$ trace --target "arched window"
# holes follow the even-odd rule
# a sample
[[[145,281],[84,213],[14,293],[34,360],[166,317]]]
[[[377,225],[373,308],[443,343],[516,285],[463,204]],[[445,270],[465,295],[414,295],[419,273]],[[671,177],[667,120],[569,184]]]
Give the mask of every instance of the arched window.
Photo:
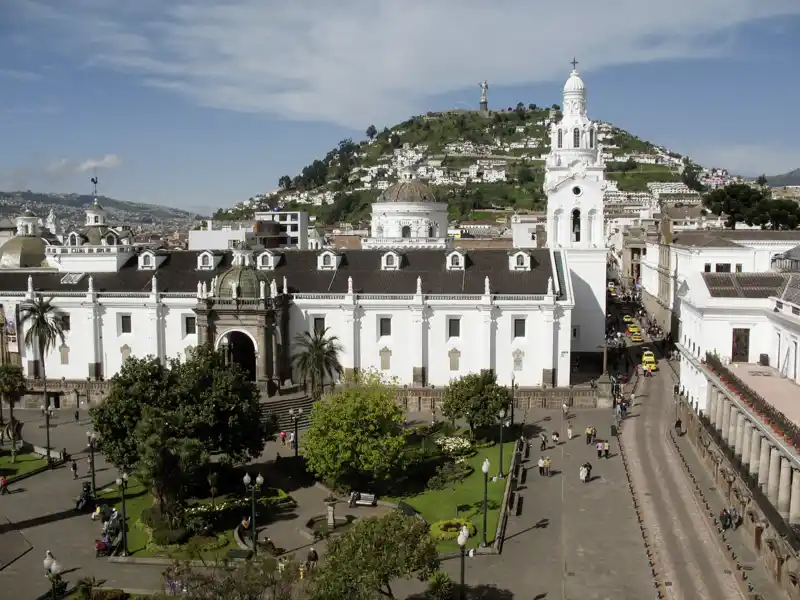
[[[106,245],[115,245],[115,237],[112,235],[114,234],[109,234],[106,238]]]
[[[204,254],[201,260],[201,264],[205,267],[210,266],[210,257],[206,254],[205,256]]]
[[[434,228],[431,224],[428,229],[428,236],[429,238],[433,238],[434,236]]]
[[[579,209],[572,210],[572,224],[571,222],[572,240],[574,242],[581,242],[581,213]]]
[[[589,146],[590,148],[594,148],[595,144],[595,131],[594,129],[590,129],[589,136]]]
[[[151,262],[151,258],[150,255],[144,255],[142,258],[142,265],[145,266],[150,266]]]
[[[94,216],[93,218],[93,222],[94,224],[98,224],[100,221],[99,216]]]
[[[387,256],[386,254],[385,262],[386,266],[394,266],[395,262],[394,258],[395,258],[393,254],[388,254]]]
[[[323,256],[323,266],[331,266],[331,258],[330,254],[327,254]]]
[[[456,254],[451,257],[451,266],[454,267],[459,267],[460,265],[460,256]]]
[[[559,129],[557,135],[557,146],[559,149],[563,147],[563,131]]]
[[[269,265],[269,256],[267,255],[263,255],[261,258],[261,265],[265,267]]]
[[[516,258],[516,265],[519,266],[524,266],[524,257],[522,254],[518,254]]]
[[[579,148],[580,146],[580,130],[576,127],[573,131],[573,147],[575,148]]]
[[[70,245],[75,246],[79,245],[78,244],[78,239],[77,235],[73,233],[70,237]]]
[[[411,236],[411,230],[410,226],[403,226],[401,232],[401,237],[404,238],[410,238]]]

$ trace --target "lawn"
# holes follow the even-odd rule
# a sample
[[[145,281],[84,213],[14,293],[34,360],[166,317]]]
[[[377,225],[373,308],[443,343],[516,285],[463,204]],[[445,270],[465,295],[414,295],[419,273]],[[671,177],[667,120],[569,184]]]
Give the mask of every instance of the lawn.
[[[482,539],[483,523],[483,510],[484,476],[481,469],[484,459],[488,458],[490,462],[490,477],[488,486],[487,543],[491,544],[495,536],[506,483],[505,479],[493,482],[491,478],[496,475],[499,465],[499,444],[488,448],[479,449],[477,454],[466,461],[475,471],[461,482],[441,490],[431,490],[412,496],[386,499],[395,502],[404,501],[418,511],[429,524],[458,516],[470,519],[477,528],[477,534],[467,542],[467,548],[478,547]],[[503,444],[503,458],[504,470],[507,474],[513,453],[514,437],[510,436],[512,441]],[[440,552],[458,551],[457,541],[442,541],[437,544]]]
[[[9,450],[2,450],[0,453],[0,474],[5,475],[11,481],[16,477],[30,472],[47,465],[46,458],[34,453],[18,453],[16,457],[16,462],[12,464],[12,458]]]

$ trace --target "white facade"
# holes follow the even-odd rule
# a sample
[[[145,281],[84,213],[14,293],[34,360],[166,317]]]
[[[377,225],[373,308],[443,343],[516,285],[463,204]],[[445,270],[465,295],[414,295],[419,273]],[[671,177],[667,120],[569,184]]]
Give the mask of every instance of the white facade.
[[[589,120],[586,110],[586,93],[584,83],[574,69],[564,87],[562,121],[551,125],[551,153],[547,156],[544,186],[547,197],[547,243],[550,248],[563,249],[568,258],[576,306],[573,314],[571,334],[573,351],[595,353],[602,349],[605,339],[607,252],[605,234],[603,197],[607,186],[605,179],[605,165],[597,143],[597,124]]]

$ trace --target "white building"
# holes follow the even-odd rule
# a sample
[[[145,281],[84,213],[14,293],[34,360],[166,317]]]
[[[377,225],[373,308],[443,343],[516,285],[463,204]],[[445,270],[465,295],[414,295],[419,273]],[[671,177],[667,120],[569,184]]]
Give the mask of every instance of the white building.
[[[79,394],[100,390],[130,356],[185,357],[189,349],[204,342],[223,349],[269,393],[301,380],[291,361],[294,338],[304,332],[325,331],[341,345],[340,361],[347,371],[375,368],[413,390],[441,388],[454,378],[485,369],[494,370],[501,385],[515,383],[525,390],[570,386],[572,350],[599,355],[604,333],[606,253],[603,237],[603,165],[595,146],[596,126],[586,118],[583,82],[574,71],[564,89],[565,118],[552,132],[561,141],[548,158],[546,179],[548,248],[486,249],[466,251],[447,242],[447,208],[424,183],[407,177],[389,188],[373,206],[372,232],[361,250],[254,248],[246,238],[234,248],[160,252],[132,244],[126,229],[109,225],[98,206],[88,209],[86,228],[66,234],[64,247],[20,217],[18,234],[0,248],[0,302],[6,317],[1,336],[13,360],[20,360],[28,377],[41,375],[37,348],[24,345],[26,325],[19,322],[20,306],[39,297],[50,298],[64,324],[65,339],[44,356],[49,390],[59,402],[73,403]]]
[[[189,250],[226,250],[244,245],[270,247],[276,244],[281,247],[303,249],[308,249],[309,214],[302,211],[267,211],[254,213],[255,220],[237,222],[208,220],[198,228],[189,232]],[[280,236],[273,245],[271,237]],[[275,223],[276,227],[266,226],[267,223]]]

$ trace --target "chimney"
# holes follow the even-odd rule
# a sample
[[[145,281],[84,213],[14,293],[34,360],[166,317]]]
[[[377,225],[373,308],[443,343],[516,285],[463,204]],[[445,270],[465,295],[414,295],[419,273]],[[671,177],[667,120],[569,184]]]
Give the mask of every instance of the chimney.
[[[536,243],[536,248],[543,248],[547,247],[547,230],[545,224],[537,224],[535,229]]]

